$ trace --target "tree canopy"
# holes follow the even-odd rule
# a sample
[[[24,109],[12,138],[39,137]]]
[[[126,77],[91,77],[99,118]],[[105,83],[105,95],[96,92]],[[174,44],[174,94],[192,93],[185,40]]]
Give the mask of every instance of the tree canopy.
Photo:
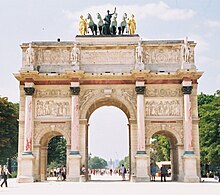
[[[93,169],[102,169],[106,168],[107,164],[106,160],[103,159],[96,156],[91,158],[90,158],[88,162],[88,168]]]
[[[66,165],[66,139],[62,136],[56,136],[51,139],[48,144],[48,165],[52,164],[59,165],[59,164],[63,166]]]
[[[218,90],[215,95],[209,95],[201,94],[198,96],[199,110],[199,116],[200,120],[199,124],[200,136],[200,141],[201,163],[204,164],[208,164],[212,166],[213,167],[220,166],[220,94]]]
[[[0,152],[0,164],[2,164],[6,162],[8,158],[12,158],[17,156],[18,146],[18,115],[19,105],[16,103],[9,102],[7,98],[5,97],[0,97]]]

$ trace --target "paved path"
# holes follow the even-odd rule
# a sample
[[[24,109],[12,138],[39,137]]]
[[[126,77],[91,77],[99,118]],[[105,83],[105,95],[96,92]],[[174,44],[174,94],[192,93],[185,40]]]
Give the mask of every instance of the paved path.
[[[213,179],[205,179],[205,181],[200,183],[190,183],[168,182],[158,182],[140,183],[124,182],[117,180],[109,180],[114,178],[108,176],[100,176],[96,177],[96,181],[87,182],[85,183],[78,183],[58,181],[54,180],[52,181],[31,183],[27,183],[23,184],[17,183],[15,179],[8,179],[9,187],[7,188],[0,188],[0,195],[102,195],[100,194],[107,195],[163,195],[167,194],[172,195],[207,195],[220,194],[220,184]],[[98,179],[104,179],[101,181]]]

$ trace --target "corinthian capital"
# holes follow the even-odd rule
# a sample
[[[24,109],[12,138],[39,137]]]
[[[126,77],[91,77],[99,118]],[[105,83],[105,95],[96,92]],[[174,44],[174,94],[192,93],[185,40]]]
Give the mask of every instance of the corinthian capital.
[[[80,89],[80,87],[70,87],[71,95],[79,95]]]
[[[182,89],[183,94],[191,94],[192,90],[193,87],[191,86],[183,86]]]
[[[25,95],[33,95],[35,91],[35,88],[33,87],[24,87]]]

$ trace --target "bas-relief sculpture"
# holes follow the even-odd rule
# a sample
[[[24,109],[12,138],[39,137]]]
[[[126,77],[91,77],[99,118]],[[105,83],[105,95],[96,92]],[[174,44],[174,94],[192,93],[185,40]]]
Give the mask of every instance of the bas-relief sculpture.
[[[144,47],[143,60],[144,64],[165,64],[172,63],[174,64],[181,63],[181,53],[180,48],[166,48],[168,47],[160,48],[156,48],[151,46],[147,47],[146,46]]]
[[[37,98],[36,103],[36,117],[65,117],[70,116],[70,103],[69,101],[47,100],[38,100]]]
[[[146,116],[181,116],[182,114],[182,112],[180,100],[146,100],[146,105],[145,103],[146,109]]]

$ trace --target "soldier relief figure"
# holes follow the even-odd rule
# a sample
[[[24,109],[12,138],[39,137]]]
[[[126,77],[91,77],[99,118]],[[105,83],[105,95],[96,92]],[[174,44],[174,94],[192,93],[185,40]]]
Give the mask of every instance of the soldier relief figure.
[[[74,44],[74,48],[73,46],[71,53],[72,64],[78,64],[79,63],[79,59],[80,51],[76,44]]]
[[[31,43],[29,43],[29,46],[26,51],[26,64],[28,65],[32,65],[33,64],[34,54],[34,53]]]
[[[190,47],[188,41],[188,37],[186,37],[185,41],[184,39],[184,44],[182,46],[182,52],[183,62],[189,63],[190,53]]]

